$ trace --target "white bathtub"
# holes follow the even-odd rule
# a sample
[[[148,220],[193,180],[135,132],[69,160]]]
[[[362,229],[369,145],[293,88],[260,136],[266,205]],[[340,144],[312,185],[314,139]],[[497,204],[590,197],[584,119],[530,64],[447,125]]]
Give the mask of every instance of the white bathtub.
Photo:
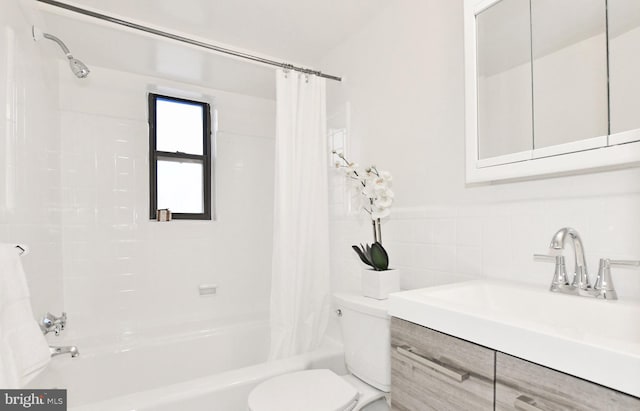
[[[167,411],[172,410],[197,411],[201,410],[246,411],[246,400],[249,392],[258,383],[273,376],[287,372],[309,368],[330,368],[339,373],[345,373],[342,348],[339,344],[330,343],[315,352],[278,361],[266,362],[268,351],[269,333],[268,322],[261,321],[197,331],[166,337],[150,334],[143,336],[137,335],[129,341],[91,346],[86,340],[77,343],[81,356],[73,359],[66,356],[54,358],[48,369],[29,385],[33,388],[67,388],[69,411],[131,411]]]

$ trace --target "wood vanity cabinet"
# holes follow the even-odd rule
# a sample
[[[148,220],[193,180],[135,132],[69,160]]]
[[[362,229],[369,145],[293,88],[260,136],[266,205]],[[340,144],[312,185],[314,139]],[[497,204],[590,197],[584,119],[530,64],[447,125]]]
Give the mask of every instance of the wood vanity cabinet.
[[[497,351],[496,358],[496,410],[538,410],[553,411],[576,410],[611,411],[616,410],[625,411],[640,410],[640,399],[625,394],[572,376]]]
[[[395,411],[458,410],[462,411],[483,410],[561,411],[570,410],[609,411],[640,411],[640,399],[482,346],[400,319],[391,317],[391,408]]]
[[[391,398],[392,410],[404,411],[449,410],[494,410],[494,385],[495,351],[397,318],[391,317]]]

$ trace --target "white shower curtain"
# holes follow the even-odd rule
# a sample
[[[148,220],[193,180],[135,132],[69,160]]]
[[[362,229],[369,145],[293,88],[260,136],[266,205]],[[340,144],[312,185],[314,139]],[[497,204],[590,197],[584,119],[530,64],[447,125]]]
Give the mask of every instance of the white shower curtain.
[[[272,262],[271,309],[271,342],[270,359],[276,359],[310,351],[319,345],[327,326],[330,304],[329,281],[330,276],[328,219],[328,149],[326,133],[326,100],[324,79],[291,71],[278,70],[276,74],[277,80],[277,99],[274,234]]]

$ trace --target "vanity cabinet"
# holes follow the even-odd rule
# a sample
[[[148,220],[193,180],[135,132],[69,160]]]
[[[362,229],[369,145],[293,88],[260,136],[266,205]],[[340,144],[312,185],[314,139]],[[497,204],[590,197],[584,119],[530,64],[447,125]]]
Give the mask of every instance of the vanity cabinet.
[[[496,360],[496,387],[495,394],[496,410],[502,411],[518,409],[523,410],[532,410],[561,411],[570,409],[575,410],[640,410],[640,399],[607,388],[509,355],[497,351]]]
[[[452,410],[487,410],[562,411],[566,410],[619,411],[640,410],[640,399],[479,345],[397,318],[391,318],[391,408],[395,411]]]
[[[391,317],[391,382],[392,410],[470,410],[494,410],[494,377],[495,351],[397,318]]]

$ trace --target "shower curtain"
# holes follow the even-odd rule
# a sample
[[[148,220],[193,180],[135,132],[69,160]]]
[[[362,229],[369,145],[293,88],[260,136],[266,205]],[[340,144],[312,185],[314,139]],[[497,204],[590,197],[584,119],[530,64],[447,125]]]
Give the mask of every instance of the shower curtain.
[[[330,276],[328,219],[328,149],[326,131],[326,100],[324,79],[291,71],[278,70],[276,74],[277,92],[275,176],[274,232],[272,262],[271,307],[271,359],[283,358],[312,350],[319,345],[327,326],[330,304],[329,281]]]

